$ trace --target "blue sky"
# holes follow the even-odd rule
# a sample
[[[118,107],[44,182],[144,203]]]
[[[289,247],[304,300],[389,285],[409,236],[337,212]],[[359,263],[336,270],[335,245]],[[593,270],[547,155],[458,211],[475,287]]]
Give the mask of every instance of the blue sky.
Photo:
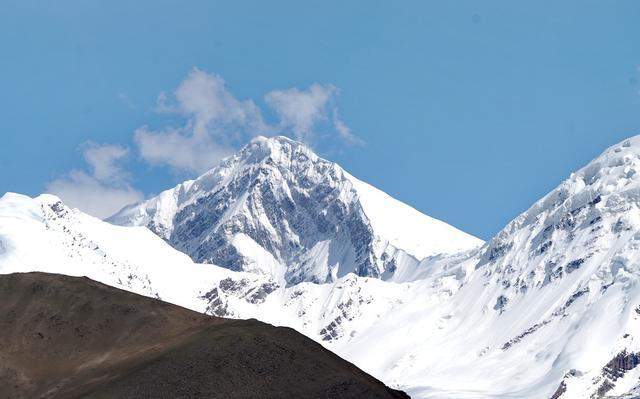
[[[193,135],[200,117],[210,121],[206,134],[233,131],[233,136],[215,136],[227,151],[238,146],[260,128],[246,120],[260,119],[268,128],[294,137],[302,125],[317,151],[359,177],[420,210],[485,239],[609,145],[640,132],[640,4],[636,1],[482,1],[322,2],[266,1],[152,1],[119,2],[77,1],[40,2],[4,0],[0,14],[0,137],[0,192],[11,191],[35,195],[56,183],[90,180],[147,197],[194,174],[202,164],[187,166],[141,149],[141,127],[150,135]],[[192,107],[193,91],[178,99],[176,90],[196,81],[197,74],[227,100],[221,114],[210,116]],[[294,116],[290,100],[303,97],[309,103],[308,126]],[[235,107],[241,107],[243,118],[225,119]],[[345,131],[365,143],[361,144],[340,136]],[[260,118],[251,117],[256,108]]]

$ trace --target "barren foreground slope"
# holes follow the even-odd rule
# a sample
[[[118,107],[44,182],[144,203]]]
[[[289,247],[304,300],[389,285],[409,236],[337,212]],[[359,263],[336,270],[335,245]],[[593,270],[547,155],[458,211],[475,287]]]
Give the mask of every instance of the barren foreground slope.
[[[289,328],[279,328],[253,320],[230,320],[202,315],[174,305],[116,289],[88,279],[43,273],[0,275],[0,392],[3,398],[285,398],[295,397],[316,398],[407,398],[404,393],[387,388],[380,382],[306,337]]]

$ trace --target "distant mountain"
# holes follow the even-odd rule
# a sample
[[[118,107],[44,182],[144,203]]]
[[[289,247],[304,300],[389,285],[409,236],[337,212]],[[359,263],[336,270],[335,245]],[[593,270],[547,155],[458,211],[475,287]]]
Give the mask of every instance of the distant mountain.
[[[391,279],[398,270],[413,268],[425,257],[440,254],[449,254],[480,246],[482,241],[423,214],[350,175],[337,165],[319,157],[302,144],[284,137],[258,137],[237,153],[197,179],[185,182],[143,203],[127,207],[109,219],[111,223],[130,226],[147,226],[175,248],[189,255],[195,262],[216,264],[237,271],[256,271],[272,276],[277,280],[291,285],[304,281],[320,283],[330,282],[349,273],[365,277]]]
[[[387,388],[380,382],[292,329],[271,326],[255,320],[240,321],[210,317],[180,307],[113,288],[88,279],[40,273],[0,275],[0,392],[3,398],[139,398],[183,398],[187,399],[234,398],[409,398],[404,393]]]

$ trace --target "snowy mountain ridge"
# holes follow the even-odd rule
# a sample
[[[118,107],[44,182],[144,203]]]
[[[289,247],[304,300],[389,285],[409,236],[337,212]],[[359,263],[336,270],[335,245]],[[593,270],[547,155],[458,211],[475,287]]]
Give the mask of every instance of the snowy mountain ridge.
[[[388,384],[405,390],[414,398],[633,398],[640,390],[640,254],[640,135],[610,147],[599,157],[575,173],[514,220],[484,246],[463,252],[430,255],[410,267],[397,268],[392,278],[363,277],[349,272],[321,285],[306,280],[293,284],[264,273],[234,271],[211,264],[197,264],[143,227],[125,227],[108,224],[64,206],[57,198],[45,195],[34,199],[10,193],[0,199],[0,273],[37,270],[81,275],[207,313],[228,317],[255,318],[272,323],[294,327]],[[225,181],[233,186],[234,176]]]
[[[640,164],[640,137],[636,136],[611,147],[589,164],[572,175],[555,189],[510,223],[484,247],[475,260],[458,265],[467,270],[467,277],[450,304],[464,305],[466,317],[463,325],[456,327],[472,331],[467,338],[474,338],[475,347],[487,361],[510,365],[511,371],[505,373],[504,384],[513,384],[519,379],[528,382],[522,385],[522,395],[536,397],[535,392],[545,386],[559,398],[608,397],[622,394],[639,384],[635,358],[640,351],[637,329],[640,315],[638,280],[640,276],[640,190],[640,178],[637,174]]]
[[[197,179],[185,182],[143,203],[127,207],[107,220],[115,224],[146,226],[197,262],[223,265],[233,270],[260,272],[289,284],[307,281],[319,283],[333,281],[351,272],[361,276],[392,279],[397,269],[413,268],[425,257],[440,254],[449,254],[480,246],[482,241],[423,214],[350,175],[337,165],[319,157],[304,145],[284,137],[279,136],[271,138],[257,137],[237,153]]]

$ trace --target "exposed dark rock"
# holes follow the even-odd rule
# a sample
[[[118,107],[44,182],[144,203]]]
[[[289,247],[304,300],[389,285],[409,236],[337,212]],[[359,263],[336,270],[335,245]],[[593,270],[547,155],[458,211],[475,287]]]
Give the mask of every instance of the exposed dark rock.
[[[566,385],[565,381],[561,381],[561,382],[558,387],[554,393],[550,398],[551,399],[559,399],[566,391]]]
[[[573,260],[568,263],[565,267],[566,273],[570,273],[580,268],[580,266],[586,261],[582,258],[578,258],[580,259]]]
[[[593,225],[601,221],[602,219],[602,217],[600,216],[598,216],[589,221],[589,225]]]
[[[590,206],[594,206],[596,204],[600,203],[602,199],[601,196],[602,195],[597,195],[593,200],[588,203]]]
[[[566,314],[566,310],[579,298],[583,296],[585,294],[589,292],[589,288],[585,286],[585,288],[577,291],[573,294],[569,298],[565,303],[564,305],[554,311],[553,315],[556,316],[563,316]]]
[[[493,308],[493,309],[497,311],[501,314],[503,313],[508,302],[508,298],[504,295],[500,295],[496,300],[496,302]]]
[[[553,281],[562,277],[564,273],[564,268],[561,266],[557,266],[556,262],[550,261],[545,266],[545,278],[543,282],[543,286]]]
[[[605,380],[598,388],[595,394],[596,395],[592,395],[592,398],[601,398],[605,396],[607,392],[614,388],[615,385],[610,381],[609,380]]]
[[[205,313],[211,315],[221,317],[229,316],[230,315],[227,304],[220,297],[219,293],[218,288],[214,288],[200,297],[207,300],[208,304]]]
[[[548,251],[549,247],[550,249],[552,245],[552,241],[550,240],[541,244],[536,251],[536,254],[539,255],[543,254]]]
[[[619,353],[605,365],[602,371],[602,376],[604,377],[604,381],[599,386],[594,397],[597,398],[604,397],[609,391],[615,387],[615,383],[618,379],[623,377],[628,371],[633,369],[640,364],[640,353],[630,353],[625,350]]]
[[[333,321],[320,331],[321,336],[324,341],[330,341],[341,337],[343,334],[342,328],[340,326],[345,320],[352,321],[353,317],[351,309],[354,304],[353,298],[351,298],[346,302],[342,302],[337,305],[337,309],[341,311],[341,314],[336,317]],[[361,297],[359,301],[360,304],[365,303]]]
[[[603,369],[603,375],[610,379],[614,381],[624,376],[625,373],[630,370],[633,369],[640,364],[640,353],[629,353],[625,350],[617,355],[611,360],[607,363]]]
[[[227,278],[219,281],[219,287],[223,292],[228,293],[237,293],[239,292],[248,285],[247,279],[235,280],[231,278]]]
[[[280,287],[275,283],[271,282],[269,283],[265,283],[263,284],[255,290],[248,296],[247,301],[253,304],[262,303],[265,301],[267,296],[273,292]]]
[[[546,320],[540,323],[537,323],[530,327],[526,330],[517,336],[513,338],[504,344],[501,349],[503,350],[507,350],[508,349],[515,344],[519,343],[524,337],[528,335],[533,333],[550,322],[552,320]]]
[[[571,369],[564,375],[563,379],[560,383],[558,387],[550,399],[557,399],[562,398],[565,392],[566,394],[567,386],[566,382],[568,378],[574,377],[578,377],[583,375],[583,373],[575,369]]]
[[[512,242],[505,243],[495,240],[490,243],[488,249],[484,253],[478,264],[476,265],[476,269],[484,265],[494,261],[505,255],[513,246]]]

